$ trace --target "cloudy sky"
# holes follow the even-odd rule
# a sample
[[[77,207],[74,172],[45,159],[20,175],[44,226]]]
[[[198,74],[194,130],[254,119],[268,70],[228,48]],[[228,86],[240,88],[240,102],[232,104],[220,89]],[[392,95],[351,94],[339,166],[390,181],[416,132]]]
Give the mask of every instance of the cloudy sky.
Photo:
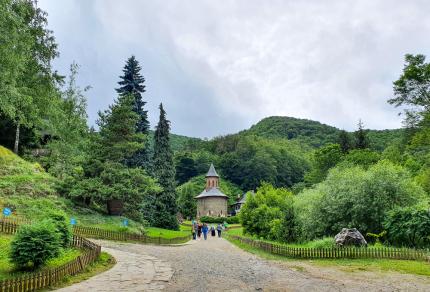
[[[94,124],[99,110],[106,109],[116,96],[114,89],[126,59],[134,53],[142,65],[147,88],[145,97],[152,127],[158,119],[158,103],[163,102],[175,133],[200,137],[210,137],[234,132],[248,127],[267,116],[278,115],[312,119],[349,130],[355,129],[358,118],[363,119],[366,127],[377,129],[401,127],[401,117],[396,116],[398,111],[385,102],[392,95],[392,81],[398,77],[403,66],[403,56],[407,53],[419,53],[430,54],[430,19],[428,15],[430,5],[429,1],[377,1],[373,0],[303,1],[256,1],[251,0],[235,1],[196,1],[68,0],[39,0],[39,6],[48,12],[49,27],[54,31],[61,55],[53,66],[65,75],[73,60],[82,66],[79,79],[80,86],[93,86],[87,95],[90,124]]]

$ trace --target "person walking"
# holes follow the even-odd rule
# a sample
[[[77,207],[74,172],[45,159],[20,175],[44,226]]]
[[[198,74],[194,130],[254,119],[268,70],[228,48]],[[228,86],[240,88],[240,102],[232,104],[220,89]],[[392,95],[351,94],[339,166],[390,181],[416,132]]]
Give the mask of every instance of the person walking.
[[[197,227],[198,237],[199,238],[201,238],[202,228],[202,226],[200,222]]]
[[[204,236],[204,240],[207,240],[207,234],[209,229],[207,224],[205,223],[204,222],[202,229],[203,234]]]
[[[211,225],[211,230],[210,228],[211,232],[211,236],[214,237],[216,234],[214,225]]]
[[[192,232],[193,240],[196,240],[197,229],[197,225],[193,220],[192,227]]]
[[[222,228],[221,224],[218,224],[217,229],[218,236],[220,239],[221,236]]]

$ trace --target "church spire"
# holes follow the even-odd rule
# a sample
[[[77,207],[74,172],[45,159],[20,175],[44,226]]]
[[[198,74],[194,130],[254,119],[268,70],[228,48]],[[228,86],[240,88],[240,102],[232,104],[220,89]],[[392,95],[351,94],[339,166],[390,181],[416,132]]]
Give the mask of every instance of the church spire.
[[[209,170],[206,176],[206,191],[207,191],[212,188],[218,188],[219,186],[219,176],[216,171],[214,165],[211,163]]]
[[[212,162],[209,169],[209,170],[206,176],[207,177],[219,177],[219,176],[216,171],[214,166]]]

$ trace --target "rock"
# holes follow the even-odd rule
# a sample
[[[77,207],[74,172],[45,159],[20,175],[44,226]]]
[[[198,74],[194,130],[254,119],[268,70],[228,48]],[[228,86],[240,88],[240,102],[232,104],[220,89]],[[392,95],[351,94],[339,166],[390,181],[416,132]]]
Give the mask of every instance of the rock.
[[[367,246],[367,242],[361,233],[355,228],[347,229],[349,228],[343,228],[340,233],[338,233],[335,237],[336,245],[341,246],[346,246],[350,245],[359,246]]]

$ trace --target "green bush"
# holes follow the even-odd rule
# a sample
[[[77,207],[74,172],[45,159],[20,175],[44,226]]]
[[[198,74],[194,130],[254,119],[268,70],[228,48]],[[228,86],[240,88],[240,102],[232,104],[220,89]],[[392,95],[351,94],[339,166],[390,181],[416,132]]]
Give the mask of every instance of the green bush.
[[[201,222],[208,223],[224,223],[222,222],[227,221],[227,218],[223,217],[214,217],[206,216],[202,216],[200,219]]]
[[[34,269],[44,264],[48,260],[55,257],[60,253],[61,241],[60,235],[53,223],[49,221],[42,221],[42,222],[30,225],[22,225],[19,229],[11,244],[10,260],[20,269]]]
[[[321,249],[326,248],[332,248],[336,246],[334,238],[330,237],[325,237],[325,238],[312,241],[308,243],[308,246],[311,248]]]
[[[239,216],[234,216],[230,217],[227,217],[226,223],[227,222],[229,224],[238,224],[240,223]]]
[[[68,219],[67,215],[62,211],[53,211],[49,213],[48,217],[54,224],[57,230],[57,231],[60,235],[61,242],[63,247],[68,247],[72,239],[72,232]]]
[[[405,207],[415,205],[425,197],[425,193],[421,187],[416,184],[408,171],[402,167],[387,161],[381,161],[366,170],[362,167],[343,164],[329,171],[327,179],[313,188],[305,190],[295,198],[295,213],[302,240],[309,240],[326,236],[332,236],[336,234],[343,228],[357,228],[363,235],[369,232],[376,233],[385,230],[382,224],[389,211],[396,207]]]
[[[240,220],[245,232],[258,237],[262,237],[266,239],[290,242],[295,241],[295,221],[293,209],[293,194],[285,188],[274,188],[271,184],[264,183],[258,189],[255,196],[249,196],[245,204],[242,208],[239,214]]]
[[[389,243],[398,246],[405,246],[419,248],[430,247],[430,211],[423,209],[419,209],[412,207],[405,208],[397,208],[389,212],[384,224],[384,226],[387,232],[387,239]]]

